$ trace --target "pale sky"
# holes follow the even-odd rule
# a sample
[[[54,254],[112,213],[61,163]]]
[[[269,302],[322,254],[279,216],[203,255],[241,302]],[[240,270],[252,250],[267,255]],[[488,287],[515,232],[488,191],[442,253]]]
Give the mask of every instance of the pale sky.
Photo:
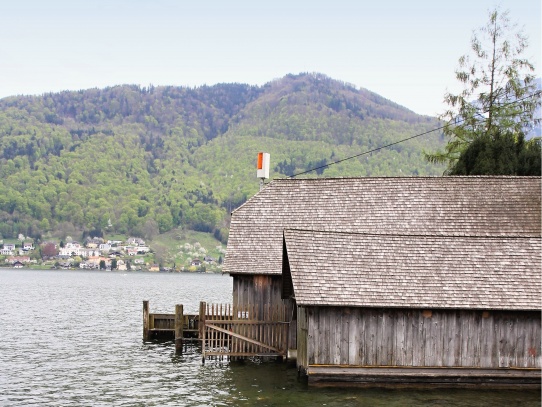
[[[0,97],[24,94],[38,95],[47,92],[107,87],[121,84],[195,86],[234,82],[261,85],[290,73],[317,72],[377,93],[420,114],[435,116],[444,110],[443,99],[446,90],[456,90],[458,86],[454,74],[460,56],[469,52],[472,32],[487,22],[489,9],[499,6],[501,10],[509,10],[511,20],[521,25],[531,41],[525,57],[536,65],[536,76],[541,76],[541,0],[457,0],[365,1],[361,0],[299,1],[228,0],[2,0],[0,6]]]

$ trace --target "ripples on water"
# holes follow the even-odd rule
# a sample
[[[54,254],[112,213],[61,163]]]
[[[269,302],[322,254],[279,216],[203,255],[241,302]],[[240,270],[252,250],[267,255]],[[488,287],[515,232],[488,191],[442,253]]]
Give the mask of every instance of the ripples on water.
[[[231,302],[232,277],[212,274],[162,274],[74,271],[41,271],[0,269],[0,405],[5,406],[94,406],[101,405],[134,406],[406,406],[540,406],[540,395],[538,391],[408,390],[393,390],[308,388],[305,382],[298,379],[296,369],[288,364],[272,362],[253,362],[235,363],[208,361],[203,365],[196,345],[186,345],[183,355],[176,355],[172,342],[142,342],[142,300],[149,300],[151,312],[173,313],[175,304],[182,303],[186,313],[197,313],[199,301],[224,303]]]

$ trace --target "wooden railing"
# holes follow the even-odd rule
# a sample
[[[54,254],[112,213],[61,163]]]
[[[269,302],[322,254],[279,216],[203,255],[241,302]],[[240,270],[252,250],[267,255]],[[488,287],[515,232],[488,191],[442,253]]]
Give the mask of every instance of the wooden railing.
[[[233,306],[232,304],[208,304],[200,303],[199,331],[202,345],[202,361],[207,357],[217,356],[238,357],[269,356],[287,357],[288,331],[289,322],[286,317],[286,308],[282,305],[265,305],[262,310],[256,305]]]
[[[149,308],[149,301],[143,301],[143,338],[145,341],[153,339],[174,339],[176,351],[181,354],[183,341],[192,340],[197,340],[198,328],[198,320],[199,316],[196,314],[184,314],[183,309],[183,305],[176,304],[174,314],[156,313],[150,313]]]
[[[289,323],[284,305],[267,305],[261,308],[256,305],[235,306],[231,304],[208,304],[204,302],[200,303],[199,315],[183,314],[183,305],[176,305],[175,314],[149,313],[149,301],[143,301],[143,339],[148,340],[156,338],[163,338],[174,339],[176,351],[182,353],[183,341],[196,337],[200,340],[203,362],[208,357],[247,357],[268,356],[287,357]]]

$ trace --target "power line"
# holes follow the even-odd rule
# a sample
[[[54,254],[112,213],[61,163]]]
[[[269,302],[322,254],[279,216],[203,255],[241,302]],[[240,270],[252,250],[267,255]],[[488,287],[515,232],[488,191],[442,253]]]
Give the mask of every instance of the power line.
[[[406,138],[393,143],[378,147],[374,149],[363,152],[331,163],[316,167],[306,171],[302,172],[286,177],[287,178],[293,178],[311,172],[324,168],[355,158],[381,150],[400,143],[408,141],[412,139],[426,135],[436,131],[441,130],[452,125],[456,125],[467,120],[466,118],[461,118],[463,119],[455,120],[453,124],[449,123],[431,130]],[[500,108],[517,103],[532,97],[539,96],[542,94],[542,91],[537,91],[537,92],[522,98],[506,104],[501,105]],[[487,110],[480,113],[486,113],[490,110]],[[476,114],[481,115],[478,111]],[[484,120],[487,118],[483,118]]]
[[[443,126],[439,127],[420,134],[415,135],[411,137],[392,143],[370,150],[364,152],[359,154],[342,159],[328,164],[311,169],[288,177],[289,178],[293,178],[297,176],[301,175],[336,164],[367,154],[398,144],[427,134],[440,130],[448,126],[447,124]]]

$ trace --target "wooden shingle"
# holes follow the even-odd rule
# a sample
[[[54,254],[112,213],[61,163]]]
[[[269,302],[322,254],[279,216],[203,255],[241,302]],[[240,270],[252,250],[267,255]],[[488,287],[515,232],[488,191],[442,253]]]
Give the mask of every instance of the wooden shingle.
[[[343,232],[397,235],[514,237],[541,237],[541,177],[516,177],[492,176],[487,177],[344,178],[326,179],[284,179],[272,181],[268,186],[232,213],[230,231],[223,271],[232,274],[261,274],[280,275],[282,270],[282,242],[284,229],[298,229]]]
[[[288,263],[284,265],[286,271],[283,276],[284,283],[293,285],[294,296],[298,305],[325,306],[450,309],[515,310],[540,310],[541,295],[540,272],[542,264],[541,239],[537,237],[474,237],[395,235],[381,235],[292,230],[283,232]]]

